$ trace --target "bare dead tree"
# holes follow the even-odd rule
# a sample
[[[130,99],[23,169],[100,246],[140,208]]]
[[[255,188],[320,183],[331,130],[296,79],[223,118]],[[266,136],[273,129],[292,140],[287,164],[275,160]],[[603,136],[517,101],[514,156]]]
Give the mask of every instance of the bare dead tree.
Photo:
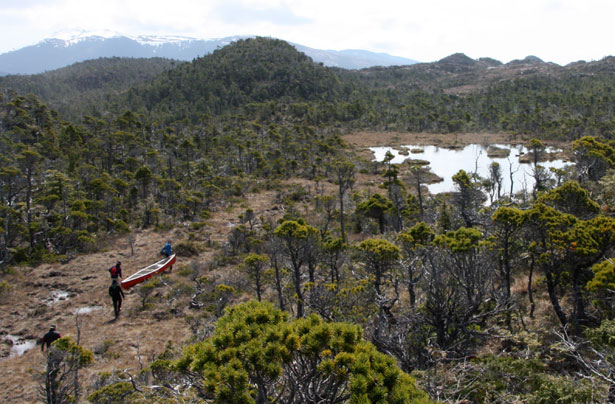
[[[280,240],[273,238],[268,242],[267,249],[267,253],[270,259],[270,265],[274,270],[274,286],[277,293],[279,310],[285,310],[286,306],[284,291],[283,270],[284,272],[283,263],[283,257],[281,251]]]
[[[596,377],[604,382],[608,385],[608,393],[607,402],[611,403],[615,403],[615,364],[613,360],[615,357],[615,349],[611,346],[603,347],[603,350],[597,349],[587,340],[571,336],[568,332],[568,327],[564,327],[562,332],[555,330],[554,333],[558,338],[560,346],[584,369],[589,373],[583,377],[588,378],[592,376]]]
[[[137,338],[136,348],[137,352],[137,359],[139,363],[139,366],[141,372],[144,368],[142,358],[140,350],[141,342],[141,338],[140,334]]]
[[[354,183],[355,168],[354,164],[347,162],[340,162],[334,165],[334,169],[335,181],[338,186],[338,194],[340,206],[340,228],[342,240],[346,242],[346,238],[344,217],[344,197],[348,189],[351,189]]]
[[[131,256],[134,256],[134,248],[137,236],[135,233],[131,233],[131,234],[128,239],[131,251]]]
[[[73,386],[74,390],[75,402],[79,402],[80,391],[79,384],[79,368],[77,365],[74,372],[74,377]],[[79,310],[76,311],[75,318],[75,324],[77,332],[76,340],[76,344],[79,345],[80,343],[81,318],[79,316]]]
[[[513,162],[508,158],[507,159],[509,164],[509,168],[510,188],[510,196],[511,200],[512,200],[514,193],[514,176],[518,171],[520,167],[521,166],[517,166],[517,169],[513,170]]]
[[[64,337],[54,342],[49,348],[47,354],[47,364],[45,372],[42,373],[43,378],[43,382],[39,390],[41,397],[46,404],[63,404],[74,403],[79,394],[79,387],[74,385],[78,379],[75,373],[79,368],[85,366],[91,362],[93,358],[92,353],[75,344],[70,338]]]
[[[424,182],[424,174],[423,169],[419,166],[415,165],[411,167],[409,176],[408,177],[409,181],[413,183],[416,191],[416,196],[418,201],[419,207],[419,220],[424,220],[424,204],[422,191],[421,186]]]
[[[530,304],[530,312],[529,314],[532,319],[534,318],[535,304],[533,296],[533,285],[532,287],[534,269],[535,265],[535,258],[534,254],[530,254],[531,262],[530,262],[528,282],[528,288],[527,286],[528,293],[528,297]]]

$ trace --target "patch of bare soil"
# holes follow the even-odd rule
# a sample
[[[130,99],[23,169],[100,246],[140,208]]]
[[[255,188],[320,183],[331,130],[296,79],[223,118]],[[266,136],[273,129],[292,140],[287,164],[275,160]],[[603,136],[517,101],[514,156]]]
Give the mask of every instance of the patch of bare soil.
[[[161,259],[159,252],[168,238],[174,243],[193,237],[203,248],[198,257],[179,257],[172,271],[161,278],[169,284],[179,281],[189,282],[178,273],[181,267],[195,262],[204,264],[212,259],[216,250],[204,246],[225,243],[232,229],[239,224],[238,216],[248,208],[252,208],[256,216],[270,216],[277,217],[283,213],[274,202],[275,191],[265,191],[255,194],[251,194],[240,204],[220,208],[199,232],[192,230],[189,224],[178,223],[172,231],[160,232],[147,230],[105,241],[97,253],[79,256],[67,263],[44,264],[34,268],[16,268],[13,274],[5,275],[1,279],[10,283],[11,291],[0,303],[0,366],[2,370],[0,380],[0,403],[27,403],[40,402],[38,390],[41,386],[40,373],[45,370],[46,358],[38,345],[19,356],[14,355],[13,343],[9,340],[9,336],[22,348],[24,342],[32,343],[48,331],[50,324],[56,324],[61,335],[77,339],[77,318],[80,322],[80,345],[95,352],[94,363],[79,372],[83,391],[82,402],[94,389],[93,384],[101,372],[125,371],[135,375],[165,349],[168,340],[180,346],[190,340],[192,334],[184,316],[195,313],[186,306],[175,310],[158,305],[153,309],[141,310],[141,299],[137,292],[139,284],[126,292],[120,317],[114,320],[112,303],[107,291],[110,283],[109,268],[119,260],[122,264],[124,277]],[[169,285],[163,285],[161,290],[154,293],[167,293]]]
[[[467,133],[445,134],[423,133],[385,132],[356,132],[342,136],[344,141],[348,144],[358,148],[381,146],[397,146],[410,144],[419,145],[439,145],[443,147],[457,144],[464,145],[474,143],[482,144],[526,142],[529,138],[500,133]]]
[[[107,346],[104,355],[96,355],[94,364],[80,373],[86,393],[96,374],[101,372],[127,369],[134,374],[138,372],[140,367],[136,353],[138,349],[145,360],[162,351],[167,341],[184,342],[191,334],[182,318],[168,318],[159,322],[153,321],[150,313],[138,311],[140,303],[136,287],[127,292],[119,319],[114,321],[113,310],[108,291],[110,280],[108,269],[119,260],[122,264],[124,277],[160,259],[158,253],[167,238],[174,238],[172,233],[156,233],[152,231],[137,232],[132,255],[128,236],[109,241],[103,252],[78,257],[65,264],[46,264],[33,268],[19,268],[16,274],[6,278],[11,283],[11,294],[1,311],[2,332],[28,340],[40,338],[49,328],[49,324],[56,324],[61,335],[77,338],[77,319],[80,320],[80,345],[92,351],[101,351],[101,346]],[[40,383],[36,376],[45,369],[45,354],[41,353],[39,345],[17,357],[3,357],[1,365],[6,373],[0,380],[0,401],[15,403],[35,402],[37,398],[37,389]],[[1,354],[7,355],[8,344]]]

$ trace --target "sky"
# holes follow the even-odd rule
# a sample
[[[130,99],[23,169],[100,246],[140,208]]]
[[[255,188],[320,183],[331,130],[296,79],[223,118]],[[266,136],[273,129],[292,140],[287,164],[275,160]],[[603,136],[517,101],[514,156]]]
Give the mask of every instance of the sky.
[[[505,63],[531,55],[562,65],[581,60],[591,61],[615,54],[614,0],[309,0],[4,0],[0,0],[0,54],[77,30],[93,31],[108,30],[128,35],[175,35],[206,39],[240,35],[254,35],[278,38],[313,48],[333,50],[360,49],[400,56],[423,62],[431,62],[459,52],[472,58],[491,57]]]

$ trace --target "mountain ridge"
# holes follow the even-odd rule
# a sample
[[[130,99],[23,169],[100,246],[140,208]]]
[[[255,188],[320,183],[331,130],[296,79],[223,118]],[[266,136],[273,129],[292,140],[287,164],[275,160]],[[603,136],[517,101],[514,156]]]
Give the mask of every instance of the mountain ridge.
[[[110,32],[103,32],[90,35],[84,33],[63,38],[50,38],[44,39],[36,44],[0,54],[0,75],[19,74],[36,74],[64,67],[76,63],[102,57],[134,57],[138,58],[159,57],[187,61],[206,55],[237,40],[249,38],[254,36],[233,36],[210,39],[202,39],[178,36],[131,36]],[[291,44],[317,62],[329,66],[350,69],[359,69],[379,65],[387,66],[418,63],[411,59],[363,50],[344,50],[340,51],[315,49],[299,44]]]

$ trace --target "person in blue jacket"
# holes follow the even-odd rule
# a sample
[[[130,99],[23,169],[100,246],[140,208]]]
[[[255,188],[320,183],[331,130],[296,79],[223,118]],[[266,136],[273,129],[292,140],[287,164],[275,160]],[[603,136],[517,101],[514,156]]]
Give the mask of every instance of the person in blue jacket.
[[[169,239],[166,244],[163,247],[160,252],[160,254],[165,256],[166,257],[170,257],[168,256],[172,255],[172,249],[171,242]]]
[[[162,248],[160,252],[160,255],[162,255],[168,258],[168,257],[172,255],[173,252],[172,251],[171,241],[169,239],[164,246]],[[172,271],[173,266],[170,266],[169,271],[169,272]]]

